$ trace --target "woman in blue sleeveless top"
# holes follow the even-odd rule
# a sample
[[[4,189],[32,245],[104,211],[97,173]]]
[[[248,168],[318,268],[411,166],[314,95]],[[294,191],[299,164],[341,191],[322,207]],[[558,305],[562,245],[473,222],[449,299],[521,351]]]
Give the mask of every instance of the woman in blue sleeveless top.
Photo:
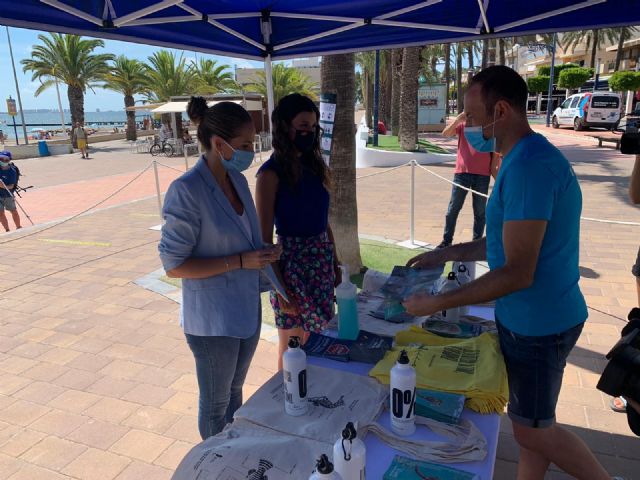
[[[333,236],[328,222],[329,204],[329,170],[320,153],[319,110],[312,100],[300,94],[292,94],[282,98],[272,113],[273,141],[274,155],[259,169],[256,190],[256,201],[264,242],[273,244],[273,231],[275,226],[278,242],[284,249],[279,263],[273,267],[288,291],[289,303],[274,292],[271,297],[279,333],[279,368],[282,369],[282,354],[286,350],[289,337],[295,335],[306,341],[309,332],[321,332],[333,315],[334,291],[338,261],[335,252]]]

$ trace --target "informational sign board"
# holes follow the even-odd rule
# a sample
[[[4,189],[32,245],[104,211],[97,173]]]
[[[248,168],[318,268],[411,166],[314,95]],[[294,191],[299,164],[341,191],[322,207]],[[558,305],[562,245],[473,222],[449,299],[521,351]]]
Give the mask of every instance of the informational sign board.
[[[320,121],[319,123],[322,130],[322,135],[320,141],[320,145],[323,158],[326,164],[329,165],[330,160],[333,132],[333,128],[335,120],[337,98],[337,94],[327,93],[323,93],[320,97]]]
[[[446,89],[444,84],[434,84],[420,87],[418,91],[418,131],[442,131],[446,123],[445,117],[446,113]]]
[[[16,116],[17,114],[16,102],[14,99],[10,98],[6,100],[7,107],[7,111],[9,116]]]

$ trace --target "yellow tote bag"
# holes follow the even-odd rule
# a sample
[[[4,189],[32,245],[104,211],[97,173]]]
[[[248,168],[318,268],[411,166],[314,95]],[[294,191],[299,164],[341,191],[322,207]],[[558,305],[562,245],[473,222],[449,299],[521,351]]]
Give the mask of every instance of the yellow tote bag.
[[[506,371],[497,336],[490,333],[485,333],[475,338],[463,339],[447,338],[432,334],[412,325],[410,329],[400,332],[396,336],[396,346],[368,373],[384,384],[389,384],[389,373],[396,361],[401,350],[406,350],[417,375],[417,387],[463,394],[466,398],[465,406],[480,413],[503,413],[508,400],[508,387]]]

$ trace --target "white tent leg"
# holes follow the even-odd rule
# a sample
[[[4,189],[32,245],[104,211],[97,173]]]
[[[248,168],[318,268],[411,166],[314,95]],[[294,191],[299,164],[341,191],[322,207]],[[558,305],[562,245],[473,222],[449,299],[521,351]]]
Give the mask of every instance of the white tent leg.
[[[271,124],[271,115],[275,107],[274,102],[273,84],[271,55],[269,53],[265,58],[264,64],[265,66],[265,72],[267,92],[267,99],[268,113],[270,129],[269,131],[272,132],[274,127]]]

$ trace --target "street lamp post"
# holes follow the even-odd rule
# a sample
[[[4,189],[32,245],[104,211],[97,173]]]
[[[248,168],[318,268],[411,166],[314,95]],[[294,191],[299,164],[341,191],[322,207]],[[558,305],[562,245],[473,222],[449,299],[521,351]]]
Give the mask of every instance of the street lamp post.
[[[547,50],[551,55],[550,80],[549,79],[548,94],[547,108],[546,121],[546,126],[549,128],[553,102],[552,101],[553,82],[554,78],[555,57],[556,47],[557,33],[554,33],[553,36],[552,45],[546,45]]]
[[[20,92],[17,77],[14,60],[9,30],[8,25],[6,28],[7,37],[13,71],[15,85],[16,89],[22,124],[25,141],[25,144],[29,144],[28,139],[24,117],[24,113],[22,105]]]

